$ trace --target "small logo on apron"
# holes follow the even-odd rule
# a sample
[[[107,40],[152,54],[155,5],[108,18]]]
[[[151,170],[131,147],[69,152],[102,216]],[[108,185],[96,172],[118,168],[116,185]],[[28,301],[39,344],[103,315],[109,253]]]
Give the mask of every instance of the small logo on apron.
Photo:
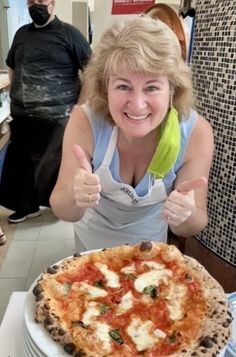
[[[120,190],[130,197],[131,201],[132,204],[134,205],[138,203],[138,201],[135,197],[133,193],[126,187],[121,187]]]

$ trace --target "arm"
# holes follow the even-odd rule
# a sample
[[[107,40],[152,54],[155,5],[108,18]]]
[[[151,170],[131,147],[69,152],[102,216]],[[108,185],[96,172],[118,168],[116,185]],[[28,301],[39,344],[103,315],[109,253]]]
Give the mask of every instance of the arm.
[[[13,69],[9,67],[8,72],[10,84],[11,87],[11,85],[14,73],[14,70]]]
[[[195,234],[202,230],[206,225],[208,221],[207,208],[207,199],[208,185],[207,185],[213,154],[214,144],[212,127],[204,118],[198,116],[194,129],[187,147],[183,166],[181,168],[178,172],[174,185],[174,189],[169,196],[165,204],[163,215],[164,219],[167,221],[172,232],[176,235],[187,237]]]
[[[91,165],[91,161],[93,150],[93,138],[91,128],[87,118],[83,110],[77,104],[73,109],[64,134],[63,142],[62,159],[59,173],[57,181],[50,198],[50,203],[53,211],[56,216],[64,220],[71,221],[76,221],[82,218],[87,207],[93,207],[98,203],[100,188],[99,180],[98,176],[92,173]],[[77,145],[79,142],[80,146]]]

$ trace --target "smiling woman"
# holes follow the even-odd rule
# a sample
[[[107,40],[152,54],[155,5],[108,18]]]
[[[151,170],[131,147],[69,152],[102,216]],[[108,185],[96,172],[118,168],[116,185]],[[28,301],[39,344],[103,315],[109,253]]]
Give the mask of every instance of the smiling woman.
[[[193,110],[193,95],[190,69],[184,62],[177,37],[164,22],[145,16],[142,16],[115,22],[105,31],[86,68],[84,85],[89,100],[82,106],[75,106],[65,131],[62,161],[59,176],[50,201],[55,214],[65,220],[74,221],[75,237],[77,250],[92,249],[127,243],[135,243],[143,239],[149,239],[166,242],[168,225],[175,234],[189,236],[201,230],[207,224],[207,180],[212,159],[213,143],[212,131],[207,121]]]

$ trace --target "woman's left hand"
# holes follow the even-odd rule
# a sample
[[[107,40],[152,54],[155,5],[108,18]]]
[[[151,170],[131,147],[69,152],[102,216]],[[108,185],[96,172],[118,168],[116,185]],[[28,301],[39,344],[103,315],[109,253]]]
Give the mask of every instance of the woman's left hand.
[[[163,213],[163,219],[170,225],[177,226],[184,222],[197,211],[194,194],[194,189],[196,189],[205,186],[207,183],[207,179],[204,177],[200,177],[195,179],[181,183],[175,190],[171,192],[165,203]]]

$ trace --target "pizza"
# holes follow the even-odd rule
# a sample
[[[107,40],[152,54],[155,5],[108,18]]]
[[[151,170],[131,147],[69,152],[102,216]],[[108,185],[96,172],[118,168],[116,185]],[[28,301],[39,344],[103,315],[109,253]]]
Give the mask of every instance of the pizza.
[[[182,255],[175,246],[149,241],[145,241],[135,245],[123,245],[88,254],[76,255],[48,268],[39,278],[32,291],[36,299],[35,318],[36,322],[41,323],[55,341],[69,354],[78,357],[97,357],[101,356],[120,357],[198,356],[213,357],[224,347],[230,336],[230,327],[232,318],[224,291],[217,281],[193,258]]]

